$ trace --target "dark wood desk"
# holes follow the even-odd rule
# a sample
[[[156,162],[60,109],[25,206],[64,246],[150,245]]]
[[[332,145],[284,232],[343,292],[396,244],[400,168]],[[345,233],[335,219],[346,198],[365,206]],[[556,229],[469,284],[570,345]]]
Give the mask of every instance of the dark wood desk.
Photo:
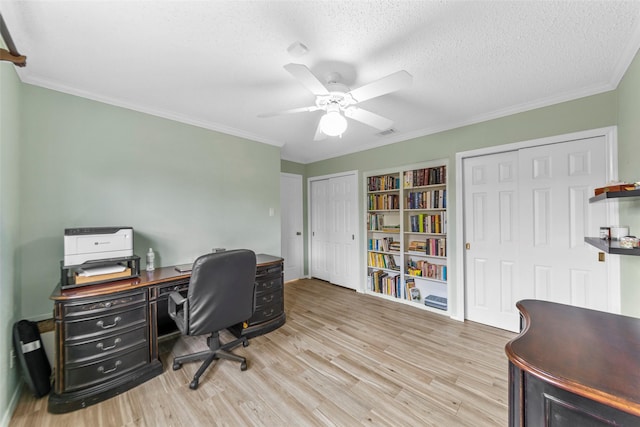
[[[162,373],[164,369],[159,359],[158,338],[175,331],[175,326],[167,313],[167,297],[173,291],[187,291],[191,273],[179,273],[173,266],[159,268],[152,272],[142,271],[140,277],[126,280],[62,290],[59,284],[50,297],[54,302],[55,340],[55,378],[53,390],[49,396],[48,411],[54,413],[64,413],[88,406],[114,396],[134,387]],[[283,290],[283,258],[262,254],[258,254],[255,291],[255,314],[245,322],[228,329],[237,336],[255,337],[280,327],[285,321]]]
[[[522,315],[523,326],[521,334],[506,345],[506,351],[509,361],[509,426],[598,426],[627,425],[640,426],[640,319],[543,301],[525,300],[516,304]]]

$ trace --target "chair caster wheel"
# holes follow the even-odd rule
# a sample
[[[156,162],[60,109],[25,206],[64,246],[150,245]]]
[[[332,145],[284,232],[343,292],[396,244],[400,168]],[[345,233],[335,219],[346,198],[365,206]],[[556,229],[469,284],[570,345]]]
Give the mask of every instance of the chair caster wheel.
[[[242,362],[240,367],[241,369],[241,371],[246,371],[247,369],[247,364],[246,362]]]
[[[198,380],[194,380],[189,384],[189,388],[192,390],[196,390],[198,387]]]
[[[249,344],[248,340],[244,341],[243,341],[242,345],[244,346],[242,347],[247,347]]]
[[[182,365],[182,364],[174,362],[172,366],[172,368],[174,371],[180,369]]]

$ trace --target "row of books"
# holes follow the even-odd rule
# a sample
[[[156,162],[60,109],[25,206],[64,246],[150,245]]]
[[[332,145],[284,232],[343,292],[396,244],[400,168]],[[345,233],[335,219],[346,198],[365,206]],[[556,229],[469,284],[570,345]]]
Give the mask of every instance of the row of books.
[[[371,273],[371,290],[375,292],[384,294],[403,299],[400,275],[392,274],[379,270],[376,270]]]
[[[395,263],[395,256],[386,254],[372,252],[368,252],[368,264],[370,267],[390,269],[399,271],[400,270],[399,266]]]
[[[368,239],[368,249],[370,250],[387,252],[391,251],[400,252],[400,241],[394,241],[393,237],[385,237],[381,239]]]
[[[412,276],[416,276],[439,280],[446,281],[447,279],[447,265],[434,264],[429,262],[425,260],[411,260],[407,262],[407,274]]]
[[[407,188],[430,185],[442,184],[446,184],[446,166],[428,168],[420,169],[404,172],[404,187]]]
[[[369,213],[367,223],[367,229],[374,231],[384,231],[392,233],[398,233],[400,230],[400,224],[385,224],[384,218],[385,214],[379,214]]]
[[[411,215],[409,218],[410,228],[411,232],[440,233],[447,233],[446,214],[443,212],[435,214],[423,214]]]
[[[386,176],[374,176],[368,177],[368,191],[378,191],[400,189],[400,178],[397,176],[384,175]]]
[[[438,209],[447,207],[446,198],[446,190],[432,190],[434,191],[413,192],[409,192],[406,198],[406,209]]]
[[[393,194],[369,194],[368,199],[368,210],[399,210],[400,200],[399,195]]]
[[[420,290],[416,287],[414,279],[406,279],[404,289],[401,285],[399,275],[391,275],[382,271],[378,270],[373,272],[370,277],[371,281],[371,290],[375,292],[380,293],[414,302],[421,302],[421,297]],[[429,294],[424,301],[425,305],[443,310],[447,310],[447,298]]]
[[[417,255],[426,255],[446,257],[447,255],[447,251],[446,238],[428,238],[424,241],[410,241],[407,250],[410,254],[414,253]]]

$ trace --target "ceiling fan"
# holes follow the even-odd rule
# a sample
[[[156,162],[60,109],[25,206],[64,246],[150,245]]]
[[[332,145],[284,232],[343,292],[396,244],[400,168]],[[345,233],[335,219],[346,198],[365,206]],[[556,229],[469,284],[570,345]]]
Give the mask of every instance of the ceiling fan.
[[[339,73],[330,73],[327,77],[325,86],[305,65],[291,63],[283,66],[289,73],[303,84],[316,98],[315,105],[259,115],[258,117],[270,117],[278,115],[322,110],[326,112],[320,120],[313,140],[321,140],[329,136],[341,136],[347,128],[347,121],[345,117],[355,120],[382,131],[390,129],[393,125],[392,120],[356,106],[358,103],[402,89],[411,85],[413,78],[409,73],[403,70],[389,75],[373,82],[352,90],[340,82],[341,77]]]

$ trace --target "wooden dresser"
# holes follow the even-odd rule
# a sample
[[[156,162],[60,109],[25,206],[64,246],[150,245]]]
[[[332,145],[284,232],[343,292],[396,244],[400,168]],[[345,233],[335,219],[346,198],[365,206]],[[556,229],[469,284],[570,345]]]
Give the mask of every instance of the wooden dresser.
[[[522,333],[506,345],[506,351],[509,361],[509,426],[606,426],[617,425],[640,426],[640,319],[538,300],[524,300],[517,304],[522,320]]]
[[[54,302],[54,312],[56,353],[54,365],[55,372],[54,387],[49,397],[48,410],[53,413],[63,413],[82,408],[114,396],[132,388],[162,373],[163,369],[158,352],[158,337],[177,331],[167,312],[167,295],[173,291],[185,292],[188,288],[190,273],[179,273],[172,267],[163,267],[151,272],[143,271],[138,278],[108,283],[62,290],[58,284],[51,297]],[[283,276],[283,258],[260,254],[257,257],[257,266],[253,316],[245,322],[229,329],[235,334],[254,337],[278,328],[285,323]]]

